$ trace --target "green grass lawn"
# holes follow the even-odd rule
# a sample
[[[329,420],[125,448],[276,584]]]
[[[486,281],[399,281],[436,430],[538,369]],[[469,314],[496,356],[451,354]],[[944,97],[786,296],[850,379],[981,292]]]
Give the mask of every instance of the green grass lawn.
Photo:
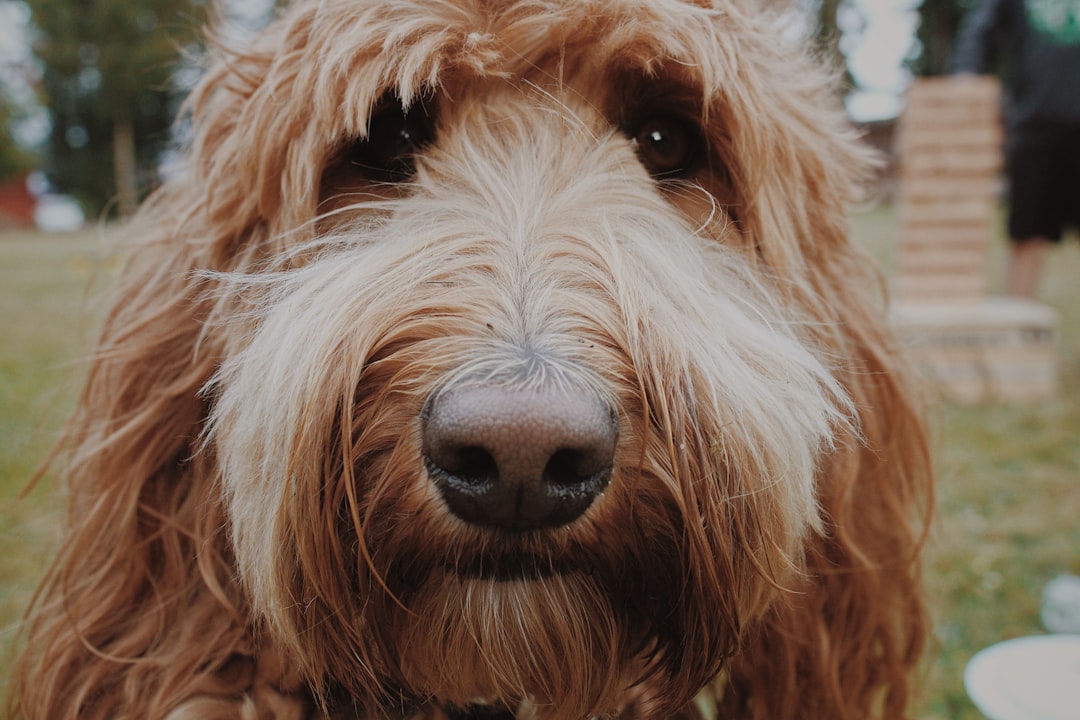
[[[936,621],[935,637],[923,673],[924,698],[918,715],[925,720],[976,720],[981,717],[966,698],[961,685],[962,668],[975,651],[1002,639],[1039,632],[1038,611],[1041,587],[1058,572],[1080,572],[1080,344],[1080,243],[1071,242],[1053,252],[1041,299],[1062,312],[1062,393],[1048,402],[1026,406],[940,407],[934,417],[939,476],[939,514],[927,556],[926,581]],[[24,497],[19,497],[59,431],[77,389],[80,367],[76,360],[93,339],[97,310],[91,301],[95,279],[108,278],[112,269],[102,261],[97,233],[57,236],[0,231],[0,697],[5,683],[10,652],[18,621],[63,527],[56,482],[48,476]],[[857,214],[856,235],[888,267],[895,230],[888,208]],[[1000,286],[1002,247],[993,250],[992,287]]]
[[[94,283],[105,275],[97,232],[50,236],[32,232],[0,231],[0,698],[7,683],[7,666],[19,619],[29,601],[37,578],[43,571],[62,530],[62,499],[57,497],[55,480],[48,476],[27,492],[28,484],[45,459],[62,426],[77,391],[80,372],[77,358],[89,347],[95,333]]]

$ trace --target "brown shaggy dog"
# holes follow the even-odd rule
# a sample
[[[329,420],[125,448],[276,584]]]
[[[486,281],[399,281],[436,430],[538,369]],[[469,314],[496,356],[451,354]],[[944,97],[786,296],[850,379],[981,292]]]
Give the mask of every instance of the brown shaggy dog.
[[[221,53],[188,103],[195,131],[188,168],[150,199],[135,227],[140,242],[124,272],[67,439],[70,531],[34,607],[12,692],[18,718],[520,718],[732,718],[826,720],[903,717],[926,628],[916,556],[931,492],[924,424],[884,318],[881,280],[849,240],[845,211],[868,160],[843,123],[825,75],[733,0],[320,0],[291,7],[242,53]]]

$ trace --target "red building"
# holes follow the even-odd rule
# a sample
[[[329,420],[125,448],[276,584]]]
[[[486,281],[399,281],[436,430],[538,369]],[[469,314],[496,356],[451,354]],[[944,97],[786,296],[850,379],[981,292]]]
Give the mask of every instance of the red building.
[[[13,178],[0,182],[0,229],[14,227],[32,227],[34,223],[34,212],[36,204],[36,200],[27,187],[25,173]]]

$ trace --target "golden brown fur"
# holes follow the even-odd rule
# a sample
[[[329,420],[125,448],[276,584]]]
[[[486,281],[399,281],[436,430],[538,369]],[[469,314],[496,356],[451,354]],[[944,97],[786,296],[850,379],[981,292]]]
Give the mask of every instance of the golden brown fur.
[[[136,223],[139,246],[127,265],[66,441],[71,527],[32,612],[13,685],[12,714],[20,718],[434,718],[478,700],[517,709],[517,718],[693,718],[704,705],[718,718],[833,720],[904,717],[926,628],[917,552],[931,491],[925,433],[915,393],[885,325],[881,282],[849,239],[845,213],[867,161],[834,106],[827,78],[733,0],[691,3],[674,0],[326,0],[295,3],[244,52],[218,57],[189,102],[195,129],[188,168],[148,201]],[[427,399],[455,383],[536,381],[537,372],[616,407],[619,438],[610,486],[577,522],[531,535],[480,530],[449,516],[424,472],[419,426]],[[425,109],[435,132],[407,177],[384,183],[355,161],[372,118],[389,104]],[[626,131],[654,112],[677,114],[700,131],[709,160],[678,177],[650,177]],[[461,570],[516,560],[527,563],[508,578]]]

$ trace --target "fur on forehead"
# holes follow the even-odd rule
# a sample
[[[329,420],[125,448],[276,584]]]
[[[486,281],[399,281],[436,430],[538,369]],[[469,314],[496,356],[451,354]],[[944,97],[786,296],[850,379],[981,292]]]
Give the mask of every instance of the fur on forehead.
[[[349,0],[296,5],[281,21],[280,33],[289,53],[276,55],[273,71],[292,72],[296,53],[305,57],[293,88],[327,102],[314,110],[321,120],[342,122],[345,133],[363,132],[367,110],[382,93],[393,89],[406,105],[420,94],[443,85],[449,77],[520,79],[555,59],[586,53],[590,64],[607,68],[634,69],[650,75],[668,61],[694,73],[706,98],[726,85],[724,73],[737,74],[737,39],[743,19],[729,7],[717,10],[677,0],[647,4],[618,0],[604,2],[564,0],[543,3],[478,0],[471,2],[408,1],[390,3]]]
[[[623,0],[532,2],[435,2],[412,0],[389,3],[364,0],[295,3],[245,54],[227,59],[225,71],[236,74],[227,90],[248,104],[241,123],[242,127],[266,117],[284,125],[301,116],[324,137],[363,136],[372,106],[383,94],[393,91],[405,105],[446,85],[491,77],[513,82],[547,67],[586,55],[589,66],[653,76],[665,66],[674,68],[701,91],[702,107],[707,109],[740,74],[740,46],[750,34],[746,19],[728,4],[720,10],[677,0],[645,4]],[[277,107],[277,112],[265,113],[267,103]],[[259,66],[259,72],[245,71],[252,64]]]

